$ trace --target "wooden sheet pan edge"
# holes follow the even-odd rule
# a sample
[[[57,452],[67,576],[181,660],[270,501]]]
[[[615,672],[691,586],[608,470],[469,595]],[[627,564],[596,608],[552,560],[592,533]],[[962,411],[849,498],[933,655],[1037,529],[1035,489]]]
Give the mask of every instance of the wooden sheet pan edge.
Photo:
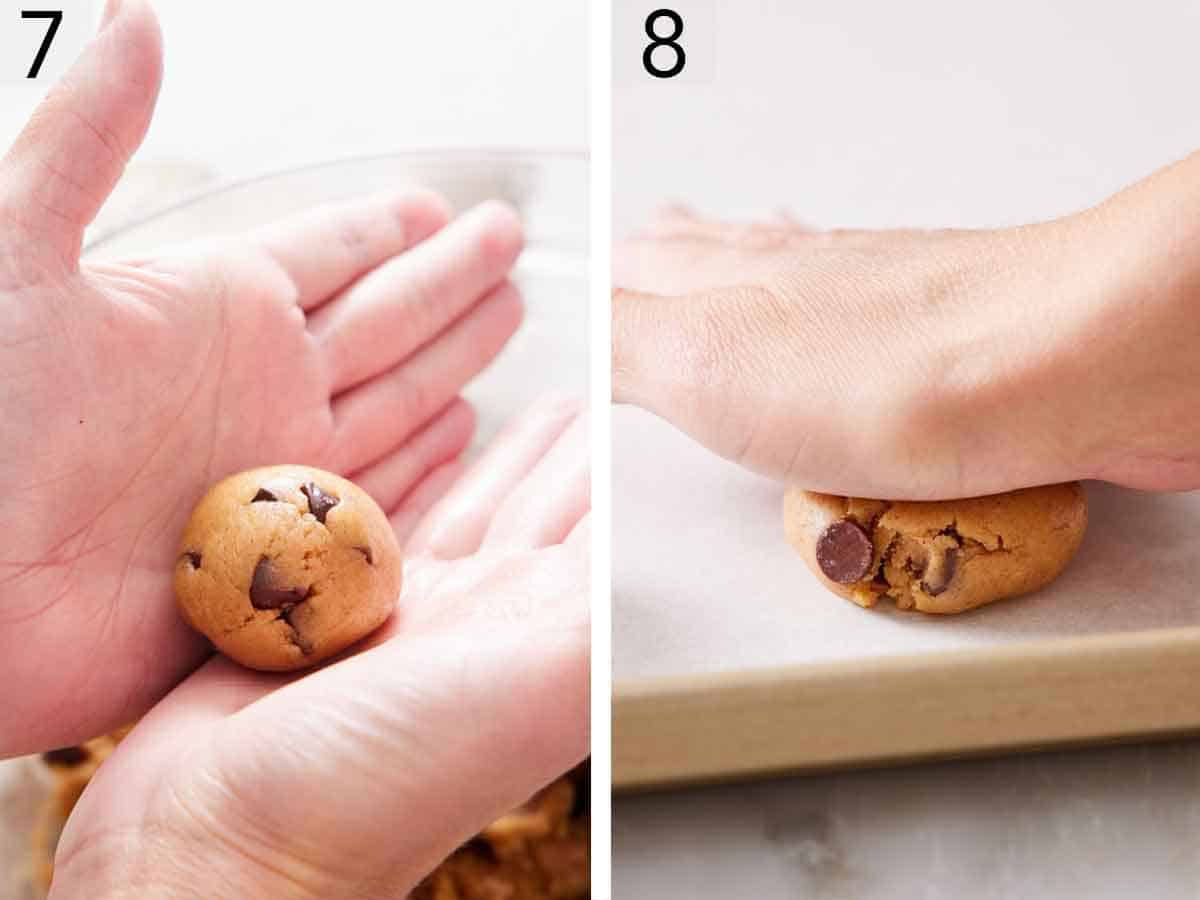
[[[826,769],[1143,737],[1164,737],[1200,730],[1200,626],[1022,643],[920,656],[901,656],[616,684],[613,699],[613,789],[630,790],[816,769]]]

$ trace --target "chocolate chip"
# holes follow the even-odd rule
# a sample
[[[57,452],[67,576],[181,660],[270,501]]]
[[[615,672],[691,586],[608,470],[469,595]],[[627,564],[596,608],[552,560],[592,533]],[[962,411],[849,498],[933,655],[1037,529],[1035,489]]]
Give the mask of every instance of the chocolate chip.
[[[590,762],[584,761],[589,768],[582,779],[574,780],[574,800],[569,816],[573,819],[590,814]]]
[[[289,640],[305,655],[310,655],[313,651],[314,647],[312,643],[305,637],[292,619],[293,609],[289,607],[280,612],[278,618],[283,620],[290,628]]]
[[[281,588],[276,585],[273,565],[267,557],[262,557],[256,565],[249,591],[250,600],[253,607],[260,610],[285,608],[301,602],[307,598],[308,594],[307,590],[296,588]]]
[[[832,581],[842,584],[849,584],[860,580],[869,572],[874,550],[871,540],[861,526],[849,519],[842,519],[827,526],[818,539],[816,545],[816,558],[821,571]]]
[[[336,496],[325,492],[313,482],[309,482],[300,487],[302,492],[308,500],[310,511],[320,523],[325,524],[327,513],[339,503],[340,499]]]
[[[259,489],[252,499],[250,503],[261,502],[278,502],[279,498],[273,493],[265,488],[260,487]]]
[[[197,569],[201,567],[202,556],[200,552],[196,551],[188,551],[184,553],[184,558],[186,558],[193,569]]]
[[[69,766],[78,766],[90,760],[92,754],[83,746],[72,746],[46,752],[41,755],[42,760],[50,765]]]
[[[373,555],[369,546],[357,546],[353,548],[363,555],[368,565],[373,565]]]
[[[956,573],[958,555],[958,551],[954,549],[948,549],[945,554],[940,567],[930,567],[932,570],[930,578],[921,582],[921,588],[931,597],[938,596],[948,588]]]

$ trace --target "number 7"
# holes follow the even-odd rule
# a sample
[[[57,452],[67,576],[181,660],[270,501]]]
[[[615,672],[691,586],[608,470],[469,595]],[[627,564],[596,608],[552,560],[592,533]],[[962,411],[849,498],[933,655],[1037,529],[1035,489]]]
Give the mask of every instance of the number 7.
[[[50,24],[27,75],[29,79],[36,78],[39,72],[52,41],[62,20],[63,14],[62,10],[49,11],[37,10],[33,11],[21,10],[21,19],[47,19],[51,20]]]

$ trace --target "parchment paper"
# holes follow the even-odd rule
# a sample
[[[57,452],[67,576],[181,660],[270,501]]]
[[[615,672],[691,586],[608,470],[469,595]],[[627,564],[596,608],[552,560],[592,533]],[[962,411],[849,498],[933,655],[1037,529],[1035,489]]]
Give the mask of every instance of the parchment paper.
[[[1042,591],[948,618],[898,611],[886,601],[867,611],[824,590],[783,538],[781,519],[782,487],[717,458],[657,418],[634,408],[617,408],[613,420],[613,614],[614,682],[648,677],[682,675],[894,654],[918,654],[1011,641],[1200,624],[1200,493],[1150,494],[1089,482],[1090,525],[1078,556],[1056,582]]]

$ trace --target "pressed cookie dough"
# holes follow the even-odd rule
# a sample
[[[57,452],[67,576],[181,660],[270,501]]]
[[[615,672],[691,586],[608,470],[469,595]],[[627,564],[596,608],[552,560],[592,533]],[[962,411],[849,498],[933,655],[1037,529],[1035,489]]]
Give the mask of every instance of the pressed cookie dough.
[[[1080,483],[1074,482],[1019,490],[990,496],[938,502],[895,502],[828,495],[791,488],[784,497],[784,522],[787,539],[828,589],[867,608],[886,595],[900,608],[947,615],[1042,588],[1059,575],[1077,551],[1087,525],[1087,502]]]
[[[400,593],[401,553],[388,519],[373,500],[352,482],[318,469],[287,465],[253,469],[228,477],[211,488],[194,509],[181,541],[174,582],[179,607],[187,623],[207,636],[222,653],[251,668],[278,671],[309,666],[335,654],[375,629],[389,617]]]

